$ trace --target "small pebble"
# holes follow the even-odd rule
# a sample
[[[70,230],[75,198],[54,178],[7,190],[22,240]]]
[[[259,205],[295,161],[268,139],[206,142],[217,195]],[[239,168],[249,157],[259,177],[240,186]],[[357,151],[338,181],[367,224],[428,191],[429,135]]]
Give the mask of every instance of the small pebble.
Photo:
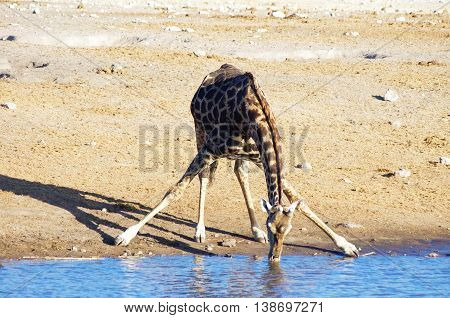
[[[301,169],[306,172],[308,172],[312,170],[312,165],[308,162],[304,162],[302,163],[297,165],[296,167]]]
[[[107,209],[106,208],[102,208],[101,212],[102,211],[103,212],[107,212]]]
[[[449,165],[450,163],[450,158],[442,156],[440,157],[439,158],[439,163],[445,165]]]
[[[226,247],[235,247],[236,245],[236,240],[234,239],[224,239],[223,241],[219,243],[221,246]]]
[[[402,177],[403,178],[407,178],[407,177],[411,176],[411,171],[406,169],[401,168],[401,169],[395,171],[394,174],[396,176]]]
[[[389,89],[388,89],[385,94],[383,98],[385,102],[386,101],[395,102],[399,97],[395,90]]]
[[[336,227],[353,228],[362,228],[363,226],[359,224],[348,222],[343,222],[345,223],[340,223],[336,225]]]
[[[170,27],[165,27],[164,29],[165,31],[174,32],[181,32],[182,30],[182,29],[176,26],[168,26]]]
[[[18,107],[15,106],[17,105],[11,102],[6,102],[1,104],[0,105],[0,106],[7,109],[14,110]]]
[[[119,257],[124,258],[126,258],[128,255],[129,254],[125,251],[124,253],[119,256]]]
[[[214,235],[215,239],[216,238],[220,237],[220,234],[216,233]]]
[[[94,141],[89,141],[91,142],[84,144],[87,146],[95,147],[96,146],[96,142]]]
[[[143,254],[143,252],[141,251],[139,251],[135,253],[134,256],[142,256]]]
[[[82,253],[86,253],[87,252],[86,249],[82,249],[84,248],[80,249],[81,254]]]
[[[281,11],[274,11],[273,13],[272,11],[272,16],[278,18],[284,18],[287,16]]]
[[[402,122],[399,120],[392,120],[394,121],[389,121],[389,123],[392,127],[396,128],[400,128],[402,126]]]
[[[214,245],[210,244],[205,247],[206,251],[211,251],[209,252],[213,251],[213,246]]]
[[[33,9],[32,14],[39,14],[40,13],[40,9],[37,7]]]
[[[73,246],[71,249],[71,251],[76,252],[78,252],[78,247],[77,246]]]
[[[195,32],[195,30],[191,28],[183,28],[182,31],[185,32],[191,33]]]
[[[305,232],[309,231],[307,229],[307,228],[302,227],[301,229],[300,227],[300,231]]]
[[[344,35],[349,36],[355,37],[359,36],[359,32],[353,31],[349,31],[351,32],[345,32]]]
[[[396,22],[405,22],[406,20],[407,19],[403,16],[398,17],[396,18]]]
[[[352,184],[352,181],[348,178],[342,178],[342,181],[348,184]]]
[[[153,255],[153,252],[149,251],[148,254],[149,256]]]
[[[260,28],[256,30],[256,32],[260,33],[264,33],[267,32],[267,29],[261,28]]]
[[[197,57],[202,57],[206,56],[206,52],[202,50],[196,50],[198,51],[194,51],[193,54]]]

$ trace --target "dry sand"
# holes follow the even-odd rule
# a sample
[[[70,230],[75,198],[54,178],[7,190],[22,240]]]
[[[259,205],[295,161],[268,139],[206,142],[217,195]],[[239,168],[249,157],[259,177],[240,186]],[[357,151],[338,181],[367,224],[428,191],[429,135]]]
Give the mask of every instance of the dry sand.
[[[15,41],[0,41],[0,73],[9,73],[13,78],[0,78],[0,103],[14,102],[16,110],[0,108],[0,258],[31,256],[114,256],[141,251],[145,254],[205,253],[206,244],[213,244],[213,254],[239,253],[265,255],[268,247],[253,241],[243,197],[229,162],[221,161],[215,185],[208,189],[206,208],[207,243],[201,244],[193,242],[198,201],[198,181],[193,182],[181,199],[171,205],[155,219],[126,247],[111,246],[111,239],[142,217],[180,177],[195,153],[195,139],[189,107],[192,96],[205,75],[227,62],[251,72],[258,78],[283,133],[288,178],[304,196],[312,208],[340,234],[367,252],[414,245],[429,248],[435,239],[448,244],[450,237],[449,167],[445,165],[432,163],[437,157],[449,155],[449,15],[440,1],[392,1],[382,10],[387,1],[304,2],[302,6],[286,1],[274,9],[267,0],[253,6],[234,0],[229,8],[218,1],[175,1],[170,7],[157,1],[133,1],[127,6],[106,5],[117,1],[89,1],[79,10],[76,1],[0,2],[0,37],[15,36]],[[298,212],[284,253],[328,253],[336,250],[330,240]],[[253,169],[251,180],[254,200],[266,196],[263,174]],[[386,89],[394,89],[400,97],[396,102],[382,101]],[[389,177],[390,173],[404,167],[413,173],[408,178]],[[235,248],[220,247],[216,244],[226,238],[237,239]],[[294,167],[305,159],[314,167],[309,173]],[[267,15],[276,10],[297,15],[282,19]],[[194,32],[172,32],[164,28],[192,28]],[[124,66],[122,70],[109,73],[111,64]],[[354,229],[338,225],[347,222],[360,225]],[[31,62],[50,63],[44,67],[29,66]],[[263,225],[265,216],[261,211],[257,217]],[[205,51],[205,56],[196,57],[199,50]],[[344,34],[358,31],[358,36]]]

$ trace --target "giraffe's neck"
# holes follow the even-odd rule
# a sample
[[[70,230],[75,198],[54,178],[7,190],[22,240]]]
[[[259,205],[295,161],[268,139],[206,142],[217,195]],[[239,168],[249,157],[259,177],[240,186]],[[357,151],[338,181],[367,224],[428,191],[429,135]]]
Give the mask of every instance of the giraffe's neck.
[[[283,163],[281,157],[281,150],[278,131],[275,126],[271,127],[266,123],[262,122],[257,124],[257,129],[258,139],[257,143],[261,158],[265,174],[269,202],[272,206],[281,204],[282,192],[282,187]]]

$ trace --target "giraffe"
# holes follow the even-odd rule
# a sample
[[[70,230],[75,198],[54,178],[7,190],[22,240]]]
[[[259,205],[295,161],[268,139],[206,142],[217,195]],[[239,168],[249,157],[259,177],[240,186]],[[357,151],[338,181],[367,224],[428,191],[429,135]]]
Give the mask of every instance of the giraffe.
[[[180,180],[166,192],[159,204],[139,222],[126,230],[115,238],[115,245],[127,245],[145,224],[173,201],[179,198],[193,179],[198,175],[200,180],[200,194],[198,212],[198,221],[195,232],[195,241],[204,242],[206,238],[205,232],[204,211],[207,186],[213,180],[219,159],[225,158],[235,161],[234,170],[242,190],[250,219],[251,230],[256,241],[264,243],[269,242],[269,261],[280,261],[284,240],[292,227],[291,222],[294,212],[298,208],[333,240],[336,246],[348,256],[358,257],[358,249],[343,237],[332,231],[308,206],[287,180],[283,169],[282,152],[280,136],[276,126],[274,116],[262,91],[251,73],[242,71],[232,65],[224,64],[217,70],[207,75],[193,97],[191,104],[191,112],[194,119],[198,152]],[[262,230],[255,216],[255,211],[248,181],[248,167],[250,161],[264,171],[268,197],[268,201],[260,199],[261,208],[267,213],[267,234]],[[282,205],[282,194],[287,197],[291,205]]]

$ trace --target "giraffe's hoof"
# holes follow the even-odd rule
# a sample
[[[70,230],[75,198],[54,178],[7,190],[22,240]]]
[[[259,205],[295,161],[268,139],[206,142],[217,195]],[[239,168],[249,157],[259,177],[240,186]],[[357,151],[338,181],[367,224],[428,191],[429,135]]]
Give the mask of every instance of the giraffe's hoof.
[[[127,246],[132,239],[136,236],[139,230],[139,229],[138,225],[133,225],[135,226],[132,226],[122,233],[115,238],[114,243],[116,245],[118,245]]]
[[[357,257],[359,256],[359,252],[355,245],[354,245],[346,240],[345,238],[341,237],[340,237],[336,243],[337,246],[343,251],[346,256],[353,257]]]
[[[256,227],[254,227],[253,226],[252,231],[254,238],[256,241],[264,244],[268,243],[268,239],[266,233],[260,229]]]
[[[206,235],[205,226],[199,225],[197,225],[194,240],[199,243],[202,243],[206,242]]]

